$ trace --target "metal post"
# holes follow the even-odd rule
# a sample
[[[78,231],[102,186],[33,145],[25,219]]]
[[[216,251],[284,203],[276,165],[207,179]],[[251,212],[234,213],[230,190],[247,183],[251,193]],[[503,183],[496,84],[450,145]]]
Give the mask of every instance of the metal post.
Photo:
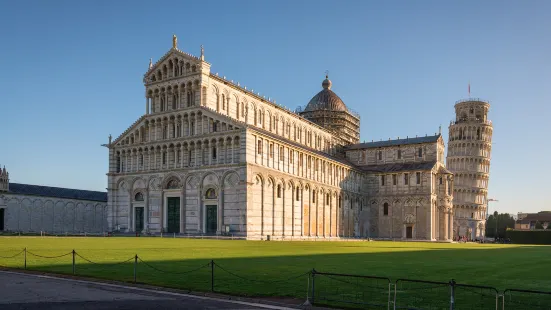
[[[394,284],[394,291],[393,308],[394,310],[396,309],[397,293],[397,288],[398,280],[396,280],[396,282]]]
[[[312,303],[311,305],[309,297],[310,289],[310,274],[309,272],[307,279],[307,289],[306,294],[307,292],[306,301],[301,305],[304,306],[312,306]]]
[[[314,304],[315,300],[315,276],[316,272],[315,269],[312,269],[312,299],[311,301],[312,305]]]
[[[75,251],[73,248],[72,255],[72,272],[74,276],[75,274]]]
[[[24,270],[28,269],[27,268],[27,249],[25,246],[24,251]]]
[[[214,262],[215,261],[211,260],[211,292],[214,292]]]
[[[134,283],[138,282],[137,281],[137,268],[138,256],[136,253],[134,261]]]
[[[455,297],[454,299],[455,292],[455,285],[456,283],[454,279],[453,278],[450,282],[451,293],[450,306],[450,310],[454,310],[455,308]]]

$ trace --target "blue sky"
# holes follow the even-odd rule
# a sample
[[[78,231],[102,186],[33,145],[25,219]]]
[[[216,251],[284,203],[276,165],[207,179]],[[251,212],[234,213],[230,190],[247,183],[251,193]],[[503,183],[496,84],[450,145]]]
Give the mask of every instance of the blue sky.
[[[202,43],[211,69],[291,108],[306,104],[320,89],[325,70],[329,70],[334,90],[348,106],[362,114],[361,139],[367,141],[436,133],[440,124],[447,142],[447,128],[454,115],[454,102],[468,97],[467,86],[470,80],[471,96],[490,100],[494,131],[489,196],[501,200],[490,207],[505,212],[532,212],[551,208],[545,194],[548,189],[551,163],[546,156],[551,150],[551,145],[545,141],[551,128],[548,118],[551,113],[551,1],[173,1],[4,1],[0,2],[0,138],[0,163],[8,168],[13,182],[98,190],[105,190],[108,153],[102,145],[110,133],[116,138],[144,112],[143,78],[150,58],[157,60],[170,49],[172,33],[177,35],[180,49],[198,56]]]

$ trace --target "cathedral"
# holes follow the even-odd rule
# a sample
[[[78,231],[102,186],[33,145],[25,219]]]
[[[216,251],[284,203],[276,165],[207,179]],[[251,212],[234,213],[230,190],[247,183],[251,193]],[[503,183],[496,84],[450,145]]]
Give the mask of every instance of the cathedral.
[[[248,239],[305,240],[314,239],[365,238],[449,241],[461,235],[474,239],[484,237],[492,127],[487,118],[489,104],[483,100],[469,99],[455,103],[456,119],[449,126],[449,150],[446,164],[444,139],[440,133],[428,136],[360,143],[360,116],[347,107],[334,91],[328,76],[322,81],[320,92],[314,95],[303,109],[292,111],[234,81],[210,72],[211,64],[205,61],[203,48],[199,57],[179,50],[174,36],[172,48],[155,63],[151,62],[143,80],[145,87],[145,112],[118,137],[105,145],[109,151],[107,219],[109,230],[121,232],[165,233],[196,235],[232,235]]]

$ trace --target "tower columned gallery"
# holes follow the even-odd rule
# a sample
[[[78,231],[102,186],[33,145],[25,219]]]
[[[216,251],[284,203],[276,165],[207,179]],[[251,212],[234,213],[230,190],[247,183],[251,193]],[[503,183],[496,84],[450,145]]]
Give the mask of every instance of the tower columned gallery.
[[[449,136],[447,160],[447,168],[454,173],[455,186],[453,194],[454,198],[453,202],[454,208],[456,232],[459,236],[467,236],[472,239],[479,238],[485,235],[485,224],[487,212],[488,188],[493,129],[492,122],[488,119],[489,103],[479,99],[468,99],[457,102],[455,106],[456,119],[449,125]]]

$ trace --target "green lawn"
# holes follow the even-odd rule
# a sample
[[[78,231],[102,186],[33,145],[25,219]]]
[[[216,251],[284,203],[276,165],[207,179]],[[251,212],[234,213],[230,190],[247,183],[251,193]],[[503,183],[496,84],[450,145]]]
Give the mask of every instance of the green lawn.
[[[72,255],[55,258],[42,258],[34,255],[55,256],[68,253],[74,249],[80,256],[76,255],[76,274],[116,280],[132,281],[135,253],[141,260],[137,266],[137,278],[139,282],[192,290],[209,291],[211,287],[211,267],[207,265],[211,259],[215,261],[214,276],[215,291],[233,294],[256,296],[282,296],[305,297],[308,280],[307,275],[301,276],[314,268],[320,272],[340,273],[388,277],[393,283],[398,279],[414,279],[447,282],[453,278],[459,283],[466,284],[492,286],[501,291],[507,288],[517,288],[551,291],[551,246],[545,246],[392,242],[287,242],[208,240],[172,238],[71,237],[0,237],[0,256],[4,257],[16,254],[27,247],[27,269],[71,274],[72,270]],[[316,276],[316,290],[327,292],[351,292],[360,287],[388,287],[388,281]],[[25,259],[22,254],[13,258],[0,258],[0,265],[4,266],[22,268]],[[398,286],[404,290],[419,284],[404,282]],[[449,287],[428,287],[445,295]],[[184,273],[198,268],[195,272]],[[127,263],[117,264],[129,259]]]

